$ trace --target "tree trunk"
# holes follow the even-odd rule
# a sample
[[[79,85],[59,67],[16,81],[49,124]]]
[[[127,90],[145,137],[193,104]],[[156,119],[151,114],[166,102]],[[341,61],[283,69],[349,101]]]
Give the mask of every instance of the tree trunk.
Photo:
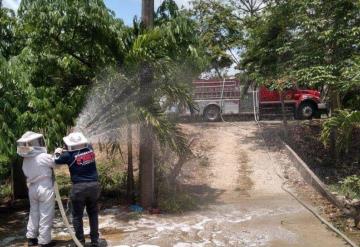
[[[140,194],[140,201],[141,205],[145,208],[151,208],[154,204],[154,180],[154,161],[153,146],[154,134],[151,125],[144,120],[140,125],[140,139],[139,162],[139,172]],[[149,63],[145,62],[140,66],[140,94],[139,105],[145,108],[149,106],[153,105],[153,100],[151,92],[151,86],[153,78],[153,71]]]
[[[154,0],[142,0],[142,21],[144,26],[149,29],[153,27],[154,17]]]
[[[152,207],[154,203],[154,164],[153,145],[154,135],[151,126],[145,122],[140,124],[140,136],[139,165],[140,198],[140,202],[143,207],[146,208]],[[151,86],[153,78],[153,71],[149,63],[145,62],[140,66],[140,95],[141,99],[139,99],[140,105],[145,107],[151,105],[152,103]],[[142,0],[142,20],[144,27],[150,29],[153,27],[154,11],[154,0]]]
[[[142,123],[140,127],[140,148],[139,161],[140,165],[139,169],[140,169],[139,175],[140,185],[140,202],[142,206],[146,209],[152,207],[154,203],[154,162],[153,157],[154,159],[153,152],[153,133],[151,127],[146,124],[147,123]]]
[[[330,88],[329,90],[330,102],[330,109],[331,113],[339,109],[341,109],[341,103],[339,91],[334,88]]]
[[[283,123],[284,127],[283,131],[284,137],[286,140],[288,137],[288,126],[286,114],[284,98],[284,93],[285,92],[281,91],[278,93],[280,94],[281,108]]]
[[[134,192],[134,186],[133,167],[132,147],[132,131],[131,120],[130,122],[128,118],[127,135],[127,151],[128,161],[127,180],[127,198],[128,202],[132,204],[135,203]]]

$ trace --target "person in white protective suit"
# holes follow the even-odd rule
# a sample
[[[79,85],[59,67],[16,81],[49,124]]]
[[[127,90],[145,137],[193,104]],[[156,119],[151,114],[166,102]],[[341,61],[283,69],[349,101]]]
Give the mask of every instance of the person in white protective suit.
[[[34,132],[28,131],[17,141],[17,153],[24,158],[22,168],[27,180],[28,192],[30,204],[30,210],[26,236],[28,240],[28,246],[39,246],[46,247],[53,246],[56,244],[51,239],[51,233],[55,209],[55,196],[53,182],[53,171],[52,169],[55,165],[53,158],[49,153],[48,155],[43,135]]]

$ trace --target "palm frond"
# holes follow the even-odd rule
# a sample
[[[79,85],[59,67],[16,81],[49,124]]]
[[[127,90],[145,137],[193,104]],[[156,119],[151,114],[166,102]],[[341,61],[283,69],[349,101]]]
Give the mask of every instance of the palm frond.
[[[187,144],[187,139],[186,137],[177,126],[176,124],[170,121],[159,107],[155,105],[151,106],[138,108],[138,115],[139,121],[151,127],[159,141],[162,146],[167,146],[178,153],[179,155],[183,155],[189,152],[189,148]]]
[[[339,151],[347,151],[351,142],[352,134],[354,128],[360,126],[360,112],[358,111],[341,110],[336,113],[336,116],[332,117],[323,123],[323,127],[321,135],[321,139],[324,145],[328,145],[330,141],[332,132],[335,131],[336,135],[336,145]]]

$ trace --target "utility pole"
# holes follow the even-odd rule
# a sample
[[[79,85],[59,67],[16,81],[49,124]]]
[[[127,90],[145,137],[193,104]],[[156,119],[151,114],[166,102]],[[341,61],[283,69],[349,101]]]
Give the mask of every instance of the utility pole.
[[[140,199],[140,203],[145,209],[150,208],[154,205],[154,194],[155,190],[154,185],[155,176],[154,169],[154,158],[153,149],[154,135],[152,127],[147,123],[145,122],[140,124],[140,139],[139,162]],[[153,102],[151,91],[151,86],[153,79],[153,70],[148,62],[144,61],[140,66],[140,96],[139,103],[143,106],[151,105]],[[142,22],[145,28],[149,30],[153,27],[154,19],[154,0],[142,0]]]
[[[153,27],[154,19],[154,0],[142,0],[142,21],[144,26],[149,29]]]

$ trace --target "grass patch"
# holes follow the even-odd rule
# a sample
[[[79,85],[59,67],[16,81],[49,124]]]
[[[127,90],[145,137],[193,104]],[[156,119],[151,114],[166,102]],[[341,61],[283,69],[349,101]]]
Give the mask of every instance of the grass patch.
[[[197,203],[195,198],[188,194],[183,192],[178,192],[172,193],[168,192],[168,193],[162,195],[159,201],[159,206],[162,211],[169,213],[182,213],[188,211],[194,210],[198,208]]]
[[[349,176],[337,183],[332,184],[328,186],[330,190],[336,192],[341,195],[348,197],[346,198],[356,199],[360,199],[360,176],[354,175],[350,176]]]
[[[125,172],[121,170],[114,166],[105,165],[101,164],[98,164],[97,169],[98,169],[99,177],[99,181],[101,185],[102,193],[102,195],[114,197],[114,196],[119,197],[126,189],[126,180],[127,176]]]
[[[6,182],[2,184],[0,184],[0,199],[1,201],[5,201],[11,199],[12,193],[11,186],[10,182]]]
[[[343,180],[339,182],[339,191],[344,195],[350,198],[353,198],[360,199],[360,176],[354,175],[346,177],[344,180]]]

